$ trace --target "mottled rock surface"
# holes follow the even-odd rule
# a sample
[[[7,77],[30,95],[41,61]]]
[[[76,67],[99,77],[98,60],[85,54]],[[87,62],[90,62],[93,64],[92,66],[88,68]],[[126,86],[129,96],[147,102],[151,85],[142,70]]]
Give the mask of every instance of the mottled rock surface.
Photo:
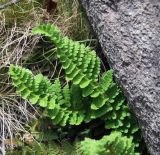
[[[114,69],[117,80],[119,82],[128,98],[130,106],[132,107],[139,121],[146,143],[151,154],[156,155],[160,155],[160,0],[81,0],[82,4],[86,11],[88,17],[98,37],[99,41],[111,67]]]

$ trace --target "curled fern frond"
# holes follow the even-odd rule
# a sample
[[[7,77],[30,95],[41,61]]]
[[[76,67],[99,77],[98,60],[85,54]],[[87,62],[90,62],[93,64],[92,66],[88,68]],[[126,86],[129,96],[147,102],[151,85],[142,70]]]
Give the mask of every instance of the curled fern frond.
[[[91,50],[89,47],[85,47],[85,45],[78,42],[72,40],[67,37],[61,37],[60,33],[56,33],[59,32],[56,27],[49,24],[44,24],[46,25],[40,25],[39,27],[35,28],[31,31],[35,34],[42,34],[50,38],[55,44],[57,48],[57,56],[59,59],[62,65],[63,69],[65,69],[66,76],[66,80],[71,81],[76,85],[79,85],[80,88],[83,89],[83,96],[86,97],[92,94],[97,87],[98,76],[100,72],[100,60],[96,55],[95,51]]]
[[[61,34],[59,29],[57,28],[59,27],[54,26],[54,27],[50,24],[42,24],[44,25],[40,25],[39,28],[34,28],[32,31],[33,34],[40,34],[41,35],[42,34],[46,36],[51,38],[55,43],[58,43],[59,42],[61,38],[60,39]]]

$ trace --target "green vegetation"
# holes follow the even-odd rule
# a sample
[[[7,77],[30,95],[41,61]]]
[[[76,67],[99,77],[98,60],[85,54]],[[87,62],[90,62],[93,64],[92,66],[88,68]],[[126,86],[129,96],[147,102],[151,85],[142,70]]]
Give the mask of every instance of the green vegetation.
[[[23,99],[27,99],[33,104],[37,104],[41,107],[43,107],[45,112],[45,116],[48,116],[53,122],[53,124],[58,125],[64,126],[68,125],[79,125],[83,122],[88,123],[93,119],[99,118],[105,121],[106,125],[105,126],[107,129],[118,130],[123,133],[129,135],[127,136],[132,137],[134,133],[138,131],[138,126],[133,126],[133,121],[131,115],[127,106],[125,103],[125,99],[122,93],[115,82],[113,80],[112,70],[108,71],[101,77],[100,75],[100,59],[97,57],[95,52],[85,45],[67,38],[68,37],[62,37],[58,28],[53,26],[49,24],[45,24],[33,29],[33,34],[42,34],[50,38],[57,48],[56,53],[59,60],[62,65],[62,67],[65,71],[65,78],[66,82],[63,81],[63,87],[61,86],[60,79],[57,78],[53,84],[45,77],[41,74],[34,76],[30,70],[23,68],[19,66],[10,65],[9,73],[13,81],[13,85],[17,88],[17,93],[21,95]]]
[[[125,97],[115,81],[114,82],[113,71],[106,67],[102,61],[103,56],[97,56],[100,52],[96,54],[97,48],[97,42],[94,38],[91,29],[83,16],[85,14],[81,10],[77,0],[67,0],[49,1],[35,0],[33,1],[25,0],[1,10],[0,15],[1,20],[0,25],[1,30],[0,37],[1,58],[0,75],[1,84],[0,89],[0,132],[4,135],[2,140],[4,144],[2,151],[5,152],[5,147],[9,148],[6,152],[7,155],[66,155],[99,155],[103,154],[116,155],[124,154],[133,155],[143,151],[140,143],[142,138],[135,118],[128,107]],[[9,67],[9,76],[8,73],[8,65]]]
[[[80,142],[77,142],[74,146],[69,143],[66,141],[61,142],[61,144],[51,143],[46,144],[42,143],[36,144],[38,143],[32,143],[32,145],[25,145],[23,146],[23,150],[18,150],[10,152],[8,152],[8,154],[13,155],[22,155],[20,154],[27,155],[59,155],[57,154],[64,155],[139,155],[139,153],[135,153],[135,146],[133,142],[132,144],[132,139],[124,136],[119,132],[112,132],[109,136],[105,136],[100,140],[95,140],[88,138],[84,138],[86,139]]]
[[[79,148],[83,151],[84,155],[139,155],[139,153],[136,153],[134,152],[135,146],[132,142],[132,139],[124,136],[119,132],[112,132],[109,136],[105,136],[100,140],[94,140],[89,138],[85,138],[85,140],[81,142],[81,148]]]
[[[66,141],[62,142],[61,141],[61,146],[55,143],[50,143],[46,144],[42,143],[35,143],[35,142],[30,145],[26,145],[22,144],[22,149],[20,150],[11,151],[6,154],[9,155],[76,155],[76,149],[70,144]],[[77,154],[77,155],[81,155],[79,154]]]
[[[8,146],[12,148],[14,144],[14,138],[19,132],[23,133],[27,133],[25,126],[33,119],[38,119],[39,117],[38,109],[33,107],[27,100],[22,100],[15,92],[11,84],[8,74],[8,64],[18,64],[26,67],[31,69],[35,73],[43,73],[43,75],[47,75],[49,79],[53,80],[53,72],[61,78],[63,78],[63,72],[61,72],[61,69],[54,56],[55,50],[52,44],[45,39],[37,36],[33,36],[31,32],[32,28],[41,23],[53,23],[59,26],[63,33],[77,40],[82,40],[86,44],[92,44],[92,48],[95,44],[96,40],[92,38],[91,32],[86,23],[86,21],[84,25],[84,18],[82,18],[82,13],[79,8],[79,4],[77,0],[59,0],[55,8],[52,8],[51,12],[48,12],[47,7],[47,2],[46,4],[41,0],[23,0],[13,5],[9,6],[2,10],[0,10],[0,52],[1,61],[0,70],[0,131],[3,136],[1,139],[8,148]],[[1,149],[5,152],[5,146]],[[4,4],[7,0],[3,0]]]

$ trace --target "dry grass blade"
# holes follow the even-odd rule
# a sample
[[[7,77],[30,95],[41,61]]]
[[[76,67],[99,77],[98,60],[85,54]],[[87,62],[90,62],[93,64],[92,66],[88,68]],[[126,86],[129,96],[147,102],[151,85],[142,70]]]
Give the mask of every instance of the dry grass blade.
[[[31,27],[31,23],[29,23],[23,27],[16,26],[16,22],[11,28],[7,28],[6,25],[6,19],[4,14],[2,14],[0,24],[0,154],[5,154],[6,147],[13,147],[14,143],[14,138],[17,133],[22,132],[27,132],[25,128],[25,125],[34,118],[35,120],[36,116],[32,114],[37,112],[36,111],[27,101],[22,100],[17,96],[13,92],[11,85],[9,82],[9,78],[7,73],[8,69],[7,65],[12,63],[17,64],[22,64],[23,60],[26,56],[32,52],[32,50],[39,39],[40,38],[36,36],[32,36],[30,31]],[[31,115],[31,111],[33,112]],[[7,144],[6,142],[7,139]]]
[[[3,153],[5,152],[5,150],[7,143],[5,143],[6,138],[7,139],[10,141],[9,146],[13,148],[14,142],[13,143],[15,135],[19,133],[20,132],[27,132],[25,128],[24,127],[31,119],[35,119],[36,118],[35,115],[31,114],[28,109],[29,105],[30,106],[28,102],[26,101],[20,101],[16,100],[19,98],[13,94],[9,95],[9,94],[2,95],[1,93],[0,100],[0,148]]]
[[[3,33],[5,33],[5,37],[4,40],[1,40],[0,53],[0,58],[1,56],[0,63],[0,69],[4,67],[8,64],[15,63],[17,64],[21,62],[25,55],[30,53],[38,40],[38,37],[32,37],[31,33],[30,32],[30,25],[28,25],[28,27],[24,29],[16,27],[16,24],[11,30],[7,30],[7,31]]]

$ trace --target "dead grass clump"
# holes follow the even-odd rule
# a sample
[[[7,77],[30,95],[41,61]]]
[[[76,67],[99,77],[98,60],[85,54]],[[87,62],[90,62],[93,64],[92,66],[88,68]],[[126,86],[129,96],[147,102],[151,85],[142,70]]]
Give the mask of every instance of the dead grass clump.
[[[53,17],[55,24],[62,30],[63,34],[68,36],[76,40],[81,40],[94,38],[93,37],[91,33],[91,30],[89,29],[89,25],[84,17],[84,13],[83,12],[80,8],[80,4],[79,4],[78,0],[59,0],[58,2],[57,9],[57,13],[54,14]]]
[[[0,99],[0,147],[0,152],[2,152],[2,154],[5,154],[6,147],[12,148],[14,147],[14,143],[13,143],[15,135],[17,135],[21,132],[27,132],[25,128],[24,127],[30,120],[36,118],[35,116],[28,111],[29,103],[26,101],[19,101],[15,95],[16,94],[1,94]]]
[[[30,31],[32,23],[27,21],[25,25],[23,22],[23,26],[21,26],[17,25],[16,20],[12,26],[8,26],[8,24],[5,14],[1,14],[2,16],[1,15],[2,20],[0,22],[0,154],[5,154],[5,152],[6,146],[13,147],[14,136],[20,132],[27,132],[24,126],[30,121],[34,118],[35,120],[36,118],[37,117],[32,114],[35,113],[35,109],[31,107],[29,103],[27,101],[21,100],[20,99],[14,92],[16,92],[11,87],[8,75],[8,65],[12,63],[17,64],[23,65],[23,62],[27,56],[28,54],[29,56],[32,51],[32,50],[37,42],[39,37],[35,36],[32,36]],[[31,115],[31,111],[33,112]]]
[[[21,0],[21,1],[15,4],[11,5],[0,11],[0,18],[4,17],[5,15],[5,23],[7,27],[11,27],[16,23],[17,26],[22,26],[22,27],[29,22],[35,22],[36,19],[36,22],[41,22],[41,17],[40,19],[42,12],[41,14],[42,10],[41,3],[40,3],[36,0],[31,1],[29,0]]]

